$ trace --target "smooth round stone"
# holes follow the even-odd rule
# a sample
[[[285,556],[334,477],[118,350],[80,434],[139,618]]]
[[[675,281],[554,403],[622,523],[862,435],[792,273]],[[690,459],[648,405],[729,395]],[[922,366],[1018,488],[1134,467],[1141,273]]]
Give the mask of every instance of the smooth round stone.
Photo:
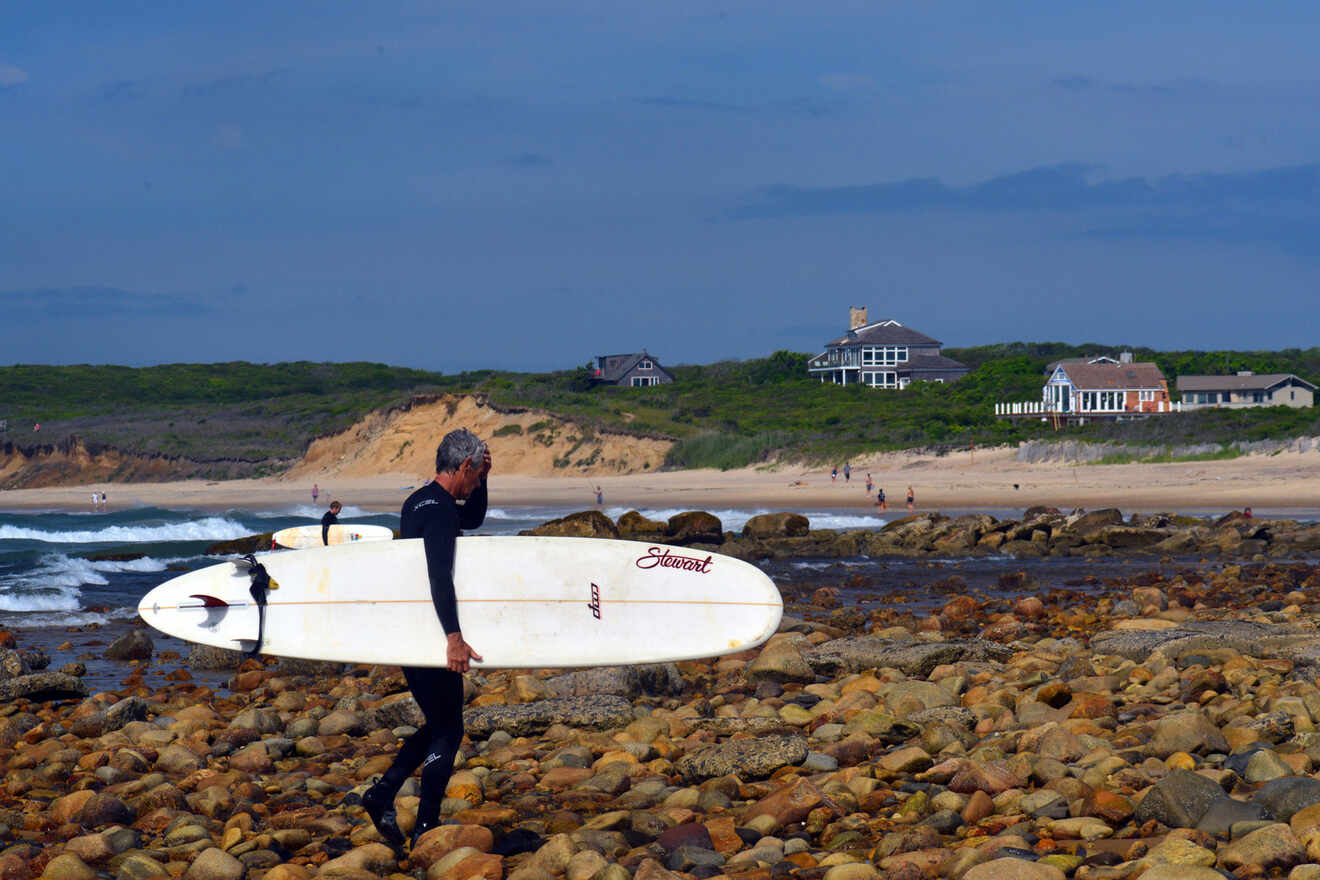
[[[816,772],[830,772],[838,769],[839,765],[837,759],[832,756],[817,752],[809,751],[805,760],[802,764],[803,768]]]

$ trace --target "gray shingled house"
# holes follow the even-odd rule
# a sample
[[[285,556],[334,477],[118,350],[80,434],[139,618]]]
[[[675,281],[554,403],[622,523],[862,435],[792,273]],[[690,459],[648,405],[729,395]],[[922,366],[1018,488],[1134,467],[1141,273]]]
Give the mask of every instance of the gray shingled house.
[[[593,377],[596,383],[632,387],[645,387],[655,385],[672,383],[674,379],[673,375],[663,368],[655,357],[644,351],[640,353],[605,355],[597,356]]]
[[[1293,374],[1258,374],[1245,370],[1234,375],[1185,375],[1177,377],[1176,384],[1184,409],[1195,409],[1215,407],[1233,408],[1279,406],[1308,407],[1314,405],[1314,395],[1317,386]]]
[[[867,322],[867,307],[852,307],[850,311],[850,328],[846,334],[825,344],[827,349],[808,361],[808,373],[824,382],[845,385],[860,384],[875,388],[903,389],[914,381],[953,382],[970,372],[966,365],[941,355],[941,342],[892,320]]]

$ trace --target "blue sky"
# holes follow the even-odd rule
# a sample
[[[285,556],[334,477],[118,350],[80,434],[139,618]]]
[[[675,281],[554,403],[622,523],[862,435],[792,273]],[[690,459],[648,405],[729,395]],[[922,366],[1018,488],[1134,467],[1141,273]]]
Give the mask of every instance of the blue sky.
[[[489,4],[386,0],[369,3],[10,1],[0,39],[0,336],[0,363],[376,360],[437,370],[569,368],[599,353],[647,348],[669,364],[760,356],[780,348],[813,351],[843,328],[849,305],[865,305],[955,346],[1023,339],[1195,348],[1309,346],[1320,277],[1320,85],[1313,48],[1320,26],[1315,4],[1111,3],[1091,10],[1055,3],[538,2]]]

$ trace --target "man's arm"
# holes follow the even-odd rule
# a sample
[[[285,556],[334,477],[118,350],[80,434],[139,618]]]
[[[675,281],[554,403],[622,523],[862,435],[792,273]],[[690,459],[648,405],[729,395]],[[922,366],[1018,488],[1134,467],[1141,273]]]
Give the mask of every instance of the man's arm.
[[[453,578],[453,569],[456,541],[459,524],[448,504],[434,506],[427,517],[422,533],[433,605],[446,635],[457,634],[460,630]]]
[[[333,516],[333,514],[328,513],[322,517],[322,536],[323,546],[328,546],[328,532],[330,525],[334,523],[337,518]]]
[[[458,520],[459,526],[463,529],[474,529],[480,527],[483,522],[487,511],[488,501],[487,481],[483,478],[481,483],[469,496],[463,505],[459,507]]]

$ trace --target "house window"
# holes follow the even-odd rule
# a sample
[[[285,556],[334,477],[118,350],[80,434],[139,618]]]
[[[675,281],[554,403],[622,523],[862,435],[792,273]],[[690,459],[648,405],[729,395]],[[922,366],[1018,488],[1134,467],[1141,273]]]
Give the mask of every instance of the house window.
[[[885,366],[908,362],[908,348],[896,346],[862,346],[861,351],[861,366]]]
[[[639,369],[648,370],[653,369],[653,363],[649,360],[644,359],[639,362],[638,367]]]
[[[659,384],[658,377],[654,376],[632,376],[630,380],[631,387],[645,387]]]
[[[1139,402],[1145,403],[1146,402],[1153,402],[1155,399],[1155,391],[1139,391]]]
[[[868,372],[861,373],[861,380],[862,384],[872,387],[879,388],[898,388],[897,372],[880,371],[874,372]]]
[[[1263,392],[1259,391],[1255,391],[1251,393],[1251,398],[1253,403],[1260,403],[1264,402],[1264,397]]]

